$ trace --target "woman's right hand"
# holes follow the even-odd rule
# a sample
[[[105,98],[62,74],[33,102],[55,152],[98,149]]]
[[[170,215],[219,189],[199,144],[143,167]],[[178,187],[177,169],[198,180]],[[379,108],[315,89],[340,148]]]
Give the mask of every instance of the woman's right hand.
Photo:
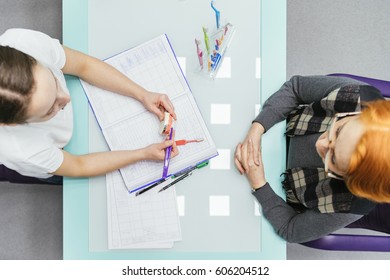
[[[144,155],[144,159],[147,160],[157,160],[161,161],[164,160],[165,156],[166,150],[169,146],[172,146],[171,155],[171,159],[179,154],[179,152],[175,143],[174,138],[171,139],[173,140],[165,140],[164,142],[160,143],[152,144],[144,148],[143,149]]]
[[[234,159],[236,167],[241,174],[248,173],[249,171],[249,162],[248,153],[249,145],[252,145],[255,160],[254,162],[258,167],[260,164],[260,157],[261,141],[261,137],[265,130],[263,126],[260,123],[254,122],[248,132],[243,142],[237,144],[235,152],[235,159]],[[251,138],[252,144],[249,143]]]

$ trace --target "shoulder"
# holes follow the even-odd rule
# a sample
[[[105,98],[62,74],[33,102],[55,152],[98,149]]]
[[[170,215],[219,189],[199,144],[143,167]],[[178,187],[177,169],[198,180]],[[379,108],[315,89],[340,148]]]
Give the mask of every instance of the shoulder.
[[[58,39],[52,38],[46,34],[42,32],[34,30],[18,28],[9,29],[0,36],[0,45],[12,47],[33,57],[45,65],[60,69],[64,66],[65,62],[65,55],[64,50],[61,44]]]
[[[61,163],[63,158],[61,149],[57,147],[49,137],[42,131],[28,127],[17,126],[13,127],[0,127],[0,134],[5,144],[0,146],[0,153],[1,163],[23,175],[35,177],[44,177],[49,173],[55,171]]]
[[[42,32],[34,30],[28,29],[17,28],[13,28],[5,31],[0,37],[0,43],[3,45],[10,45],[8,46],[16,45],[23,41],[38,40],[43,41],[47,41],[52,39],[51,37]]]

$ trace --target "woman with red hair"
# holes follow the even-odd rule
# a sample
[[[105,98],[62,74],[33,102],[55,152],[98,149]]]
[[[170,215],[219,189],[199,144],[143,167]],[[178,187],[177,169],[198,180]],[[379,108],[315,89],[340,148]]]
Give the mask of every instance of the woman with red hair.
[[[359,117],[359,121],[364,130],[362,135],[352,154],[347,172],[345,177],[346,183],[350,191],[357,196],[364,197],[380,203],[390,203],[390,163],[387,151],[390,147],[390,101],[383,101],[367,102]]]
[[[236,146],[235,163],[241,174],[245,174],[253,190],[253,194],[262,206],[263,213],[273,226],[276,232],[287,241],[300,243],[316,239],[357,221],[375,209],[379,203],[390,203],[390,164],[388,159],[390,154],[390,103],[383,98],[379,90],[372,86],[349,78],[328,76],[294,76],[266,101],[261,111],[254,121],[245,139]],[[262,135],[278,122],[287,119],[286,135],[287,139],[287,169],[284,173],[283,187],[286,194],[286,202],[275,194],[266,179],[262,162],[260,145]],[[387,221],[386,228],[382,231],[390,231],[390,226]]]

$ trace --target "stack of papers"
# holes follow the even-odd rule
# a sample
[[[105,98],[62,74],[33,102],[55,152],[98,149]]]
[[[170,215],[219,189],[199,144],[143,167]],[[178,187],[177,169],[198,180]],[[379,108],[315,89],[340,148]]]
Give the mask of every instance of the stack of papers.
[[[108,243],[110,249],[165,248],[172,247],[175,241],[181,240],[181,233],[175,192],[173,187],[159,193],[157,187],[135,197],[135,192],[161,179],[163,168],[163,161],[141,161],[122,168],[106,176],[108,205]],[[174,105],[177,118],[175,125],[175,133],[176,139],[205,139],[195,145],[180,146],[180,155],[171,159],[169,169],[169,176],[195,166],[217,155],[217,148],[208,130],[186,80],[181,70],[169,41],[166,35],[161,35],[149,41],[111,57],[105,61],[149,91],[167,94]],[[159,133],[160,120],[135,99],[109,92],[82,81],[82,85],[110,150],[135,150],[165,140]]]
[[[177,208],[175,188],[169,188],[162,192],[158,193],[160,188],[154,188],[137,197],[135,194],[129,194],[126,188],[122,177],[118,171],[106,175],[108,205],[108,225],[109,229],[108,234],[108,243],[109,249],[130,249],[153,248],[169,248],[173,247],[174,242],[181,240],[181,231],[179,218]]]
[[[166,35],[161,35],[138,46],[118,54],[105,61],[149,91],[167,94],[174,106],[177,117],[174,126],[176,139],[205,139],[195,145],[181,146],[179,155],[170,161],[168,176],[174,174],[205,161],[217,155],[217,149],[179,65]],[[82,81],[82,85],[107,143],[111,150],[136,150],[152,144],[161,142],[165,140],[165,136],[159,133],[160,121],[156,115],[148,111],[141,103],[134,99],[107,91]],[[135,163],[120,169],[126,186],[130,192],[136,191],[153,182],[162,178],[163,162],[150,160]]]

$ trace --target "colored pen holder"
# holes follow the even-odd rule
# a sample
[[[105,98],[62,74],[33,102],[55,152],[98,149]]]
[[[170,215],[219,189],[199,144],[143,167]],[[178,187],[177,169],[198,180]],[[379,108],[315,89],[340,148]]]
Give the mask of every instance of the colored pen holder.
[[[202,45],[200,40],[195,40],[196,45],[197,49],[197,56],[199,63],[197,69],[198,72],[209,77],[213,79],[216,77],[221,66],[226,53],[231,43],[235,33],[235,26],[230,23],[227,23],[209,35],[206,28],[203,28],[204,45],[203,43]]]

